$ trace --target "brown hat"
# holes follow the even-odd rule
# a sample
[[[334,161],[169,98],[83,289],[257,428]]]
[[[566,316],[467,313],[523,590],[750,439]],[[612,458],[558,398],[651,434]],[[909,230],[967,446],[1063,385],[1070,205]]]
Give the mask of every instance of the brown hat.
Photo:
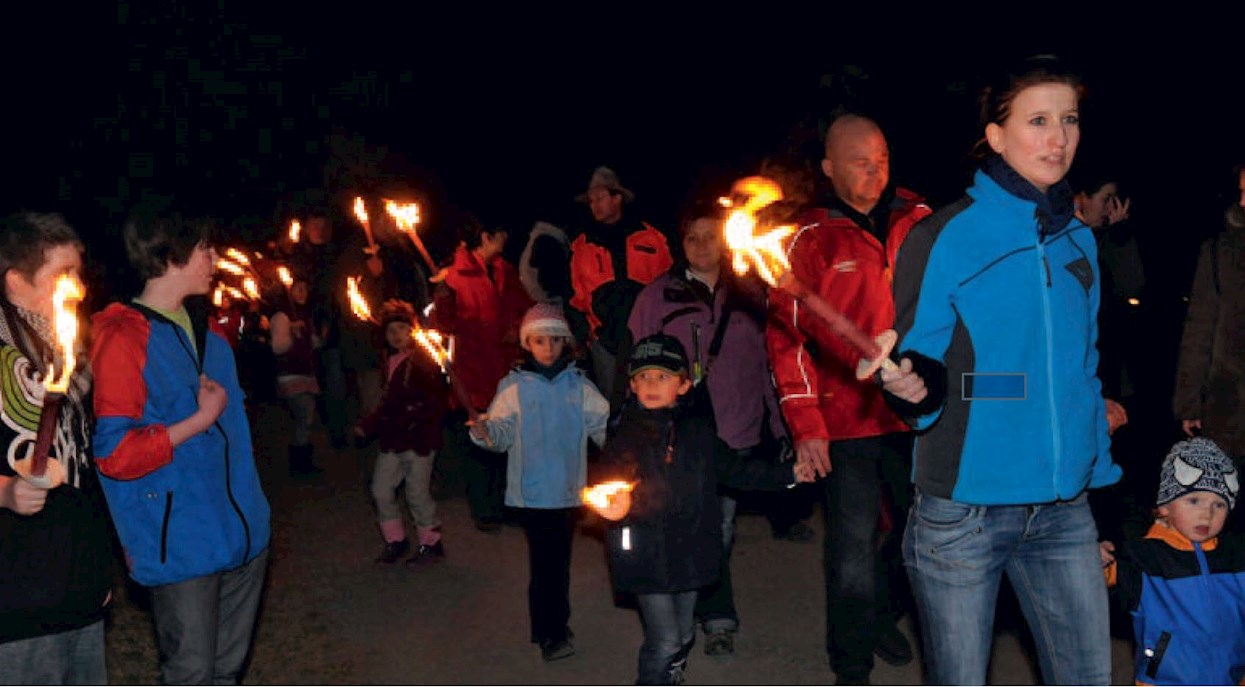
[[[632,191],[621,185],[617,174],[607,166],[600,166],[594,170],[588,186],[588,190],[597,187],[602,187],[621,194],[625,202],[632,202],[635,197]],[[588,197],[587,191],[576,196],[576,202],[586,202]]]

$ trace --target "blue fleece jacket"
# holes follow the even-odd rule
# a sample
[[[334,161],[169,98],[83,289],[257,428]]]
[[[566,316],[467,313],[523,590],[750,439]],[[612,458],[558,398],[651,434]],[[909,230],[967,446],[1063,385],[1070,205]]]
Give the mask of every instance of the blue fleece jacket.
[[[935,407],[924,407],[908,418],[920,432],[915,447],[914,480],[920,490],[937,496],[978,505],[1018,505],[1072,499],[1086,488],[1112,484],[1121,474],[1111,458],[1104,402],[1098,377],[1097,322],[1099,279],[1095,240],[1090,229],[1071,216],[1071,197],[1062,186],[1042,195],[998,161],[992,174],[978,170],[966,198],[934,214],[915,227],[897,256],[894,285],[900,351],[915,357],[943,401]]]

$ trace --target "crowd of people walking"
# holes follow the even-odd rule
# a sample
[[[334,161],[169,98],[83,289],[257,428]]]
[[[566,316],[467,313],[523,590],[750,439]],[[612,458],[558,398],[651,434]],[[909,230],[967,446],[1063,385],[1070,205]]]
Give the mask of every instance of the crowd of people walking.
[[[83,243],[58,214],[16,213],[0,223],[0,394],[6,455],[0,477],[0,682],[105,683],[103,619],[117,569],[150,590],[164,683],[238,683],[250,646],[267,564],[270,512],[252,452],[247,401],[280,400],[289,410],[288,468],[293,479],[314,479],[336,448],[377,444],[371,483],[379,542],[375,564],[421,568],[451,558],[436,500],[461,480],[474,527],[485,533],[521,526],[529,548],[529,639],[550,663],[576,654],[569,591],[573,534],[592,512],[603,529],[614,593],[635,599],[645,635],[635,663],[638,684],[680,684],[701,631],[706,656],[733,655],[741,626],[730,568],[738,508],[755,491],[772,507],[814,495],[821,510],[826,655],[838,684],[868,684],[876,659],[903,666],[918,655],[896,624],[912,616],[928,683],[981,685],[986,679],[1000,591],[1006,580],[1032,633],[1043,678],[1050,684],[1108,684],[1112,612],[1128,617],[1135,635],[1137,680],[1158,684],[1239,683],[1245,674],[1245,572],[1234,508],[1245,445],[1240,354],[1245,170],[1235,171],[1241,197],[1199,255],[1169,399],[1150,383],[1156,365],[1139,355],[1146,273],[1118,176],[1077,171],[1083,84],[1058,58],[1041,55],[1002,71],[982,92],[972,180],[961,199],[938,208],[892,178],[890,141],[869,112],[842,112],[826,128],[820,158],[775,175],[786,196],[766,219],[793,227],[782,248],[787,271],[811,296],[734,270],[723,236],[730,209],[713,196],[691,201],[668,233],[638,214],[636,194],[611,167],[597,167],[576,199],[587,211],[577,232],[539,221],[515,262],[507,259],[510,231],[466,212],[453,219],[458,245],[442,264],[422,264],[392,246],[343,234],[339,213],[321,206],[300,217],[306,235],[274,245],[290,274],[257,299],[212,303],[213,279],[225,238],[205,221],[167,211],[137,213],[124,224],[125,247],[142,291],[93,315],[77,350],[58,348],[55,284],[82,271]],[[859,378],[862,350],[810,305],[812,297],[841,314],[867,338],[894,344],[879,373]],[[433,331],[451,341],[449,361],[428,356],[415,335]],[[585,508],[585,489],[608,481],[618,490]],[[48,390],[46,380],[69,365],[73,371],[65,391]],[[346,277],[377,316],[351,306]],[[321,422],[330,441],[320,456],[310,433]],[[39,417],[50,412],[55,425],[48,443]]]

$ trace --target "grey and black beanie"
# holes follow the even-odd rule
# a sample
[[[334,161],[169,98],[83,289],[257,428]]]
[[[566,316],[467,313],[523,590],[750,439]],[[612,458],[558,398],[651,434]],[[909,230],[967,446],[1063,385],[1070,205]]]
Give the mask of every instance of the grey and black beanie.
[[[1239,487],[1238,473],[1232,460],[1211,440],[1199,437],[1177,442],[1168,453],[1161,468],[1156,506],[1161,506],[1192,491],[1205,491],[1217,494],[1225,499],[1230,509],[1234,507]]]

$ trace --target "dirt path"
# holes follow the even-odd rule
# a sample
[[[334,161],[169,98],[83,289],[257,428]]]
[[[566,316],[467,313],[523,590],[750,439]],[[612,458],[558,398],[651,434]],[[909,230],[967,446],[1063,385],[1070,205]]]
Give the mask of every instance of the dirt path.
[[[571,602],[577,652],[573,657],[547,665],[528,641],[526,544],[521,530],[509,526],[492,535],[474,530],[462,496],[440,502],[448,558],[441,564],[423,569],[375,566],[371,561],[381,547],[366,484],[370,469],[368,450],[345,450],[329,461],[319,432],[317,461],[329,469],[321,476],[296,481],[287,476],[281,444],[287,420],[278,406],[257,408],[255,433],[261,471],[273,509],[273,538],[268,586],[246,684],[377,684],[620,685],[633,683],[641,629],[636,611],[613,604],[603,547],[590,526],[582,527],[574,544]],[[739,520],[733,570],[742,625],[734,658],[706,657],[697,646],[689,662],[688,684],[832,684],[824,652],[824,613],[819,544],[774,541],[763,516],[745,513]],[[115,684],[154,684],[157,680],[156,651],[142,592],[121,584],[107,637],[110,680]],[[999,632],[990,682],[1009,684],[1036,684],[1034,668],[1014,633]],[[880,663],[872,675],[876,684],[922,684],[918,661],[899,669]],[[1128,645],[1115,642],[1115,683],[1132,684]],[[907,619],[903,630],[913,636]]]

